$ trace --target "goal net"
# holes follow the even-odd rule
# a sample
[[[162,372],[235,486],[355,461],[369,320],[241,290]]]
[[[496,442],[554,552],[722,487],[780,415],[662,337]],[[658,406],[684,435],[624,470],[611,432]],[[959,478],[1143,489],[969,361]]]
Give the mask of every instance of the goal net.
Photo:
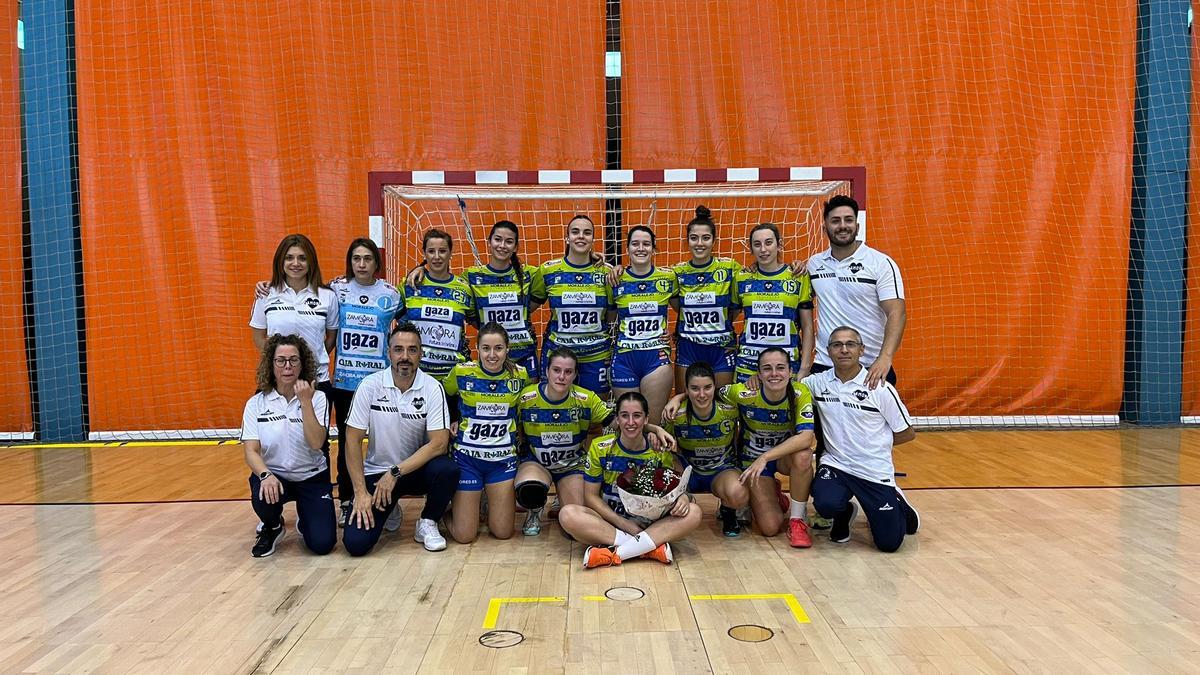
[[[594,251],[613,264],[625,264],[624,237],[630,227],[648,225],[656,234],[655,265],[668,266],[690,259],[685,228],[699,204],[708,207],[718,228],[714,254],[748,264],[752,262],[746,238],[752,226],[767,221],[780,227],[785,261],[803,260],[823,245],[822,204],[835,194],[850,195],[850,183],[841,179],[760,183],[712,183],[677,185],[662,183],[625,185],[515,186],[385,186],[383,200],[384,245],[388,278],[401,283],[405,274],[422,261],[421,236],[432,227],[447,232],[455,239],[450,269],[457,275],[471,265],[488,263],[486,237],[493,223],[509,219],[521,229],[519,253],[523,265],[537,265],[565,254],[565,226],[576,213],[589,216],[596,224]],[[534,315],[535,326],[540,334],[548,317],[545,311]]]

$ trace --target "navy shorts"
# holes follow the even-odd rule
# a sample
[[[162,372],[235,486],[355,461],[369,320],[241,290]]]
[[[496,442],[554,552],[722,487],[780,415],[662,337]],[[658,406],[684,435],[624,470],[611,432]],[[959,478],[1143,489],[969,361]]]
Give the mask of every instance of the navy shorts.
[[[715,373],[728,372],[734,372],[734,354],[722,346],[697,343],[681,337],[677,339],[676,344],[677,349],[676,366],[685,368],[695,363],[701,362],[706,363],[712,368]]]
[[[499,460],[482,460],[458,451],[454,451],[454,458],[460,469],[460,475],[458,483],[458,491],[482,491],[486,485],[515,479],[517,464],[516,456]]]
[[[712,493],[712,485],[715,479],[719,474],[728,469],[734,469],[733,465],[722,465],[709,474],[704,474],[698,473],[693,467],[693,472],[689,479],[688,492],[694,494]]]
[[[778,470],[777,465],[777,460],[772,460],[767,463],[760,475],[764,477],[773,478]],[[739,462],[741,470],[744,470],[749,468],[758,457],[753,458],[742,458]]]
[[[510,353],[510,359],[517,364],[526,368],[528,375],[531,380],[541,380],[541,362],[537,355],[536,347],[530,346],[520,350]]]
[[[576,384],[598,395],[608,394],[611,390],[609,378],[610,372],[606,361],[592,361],[590,362],[579,362],[577,367]],[[543,361],[543,368],[547,365]]]
[[[626,389],[636,389],[640,387],[642,379],[661,367],[670,365],[669,350],[665,349],[618,352],[614,357],[612,369],[612,384],[616,387]]]

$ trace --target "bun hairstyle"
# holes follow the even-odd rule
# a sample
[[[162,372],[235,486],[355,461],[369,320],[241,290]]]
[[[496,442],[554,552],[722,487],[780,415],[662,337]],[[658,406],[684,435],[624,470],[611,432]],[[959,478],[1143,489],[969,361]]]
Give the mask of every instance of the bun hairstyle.
[[[687,231],[689,234],[694,226],[705,226],[709,227],[711,232],[714,237],[716,236],[716,226],[711,216],[711,212],[705,205],[698,205],[695,209],[695,217],[688,222],[687,227]]]

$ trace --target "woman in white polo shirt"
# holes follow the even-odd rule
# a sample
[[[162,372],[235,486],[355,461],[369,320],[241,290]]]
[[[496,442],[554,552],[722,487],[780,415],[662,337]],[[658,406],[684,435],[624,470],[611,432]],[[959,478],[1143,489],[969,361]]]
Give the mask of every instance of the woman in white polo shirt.
[[[252,472],[250,476],[251,503],[263,526],[252,549],[252,557],[270,556],[284,535],[282,512],[284,503],[295,500],[300,531],[307,547],[319,556],[329,553],[336,544],[336,519],[332,500],[328,461],[320,449],[325,440],[328,418],[328,407],[325,395],[314,388],[316,364],[312,353],[303,339],[296,335],[274,335],[265,342],[257,372],[258,393],[249,399],[244,409],[242,435],[246,462]]]

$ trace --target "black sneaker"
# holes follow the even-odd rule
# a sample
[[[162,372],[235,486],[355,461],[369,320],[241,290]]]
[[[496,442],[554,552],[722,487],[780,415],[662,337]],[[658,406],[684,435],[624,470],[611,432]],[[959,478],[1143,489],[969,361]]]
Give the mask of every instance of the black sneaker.
[[[255,544],[252,549],[252,557],[258,558],[270,556],[275,552],[277,544],[284,537],[286,530],[282,523],[278,527],[272,530],[265,528],[258,534]]]
[[[736,510],[722,505],[719,509],[719,519],[721,522],[723,534],[727,537],[735,537],[739,535],[741,531],[741,526],[738,520]]]
[[[832,520],[830,531],[830,538],[833,543],[847,543],[850,539],[850,529],[858,511],[858,505],[852,501],[849,504],[849,509],[846,515],[835,516]]]
[[[918,532],[920,525],[920,519],[919,514],[915,508],[908,502],[900,488],[897,486],[896,491],[905,508],[906,524],[906,535],[913,535]]]

